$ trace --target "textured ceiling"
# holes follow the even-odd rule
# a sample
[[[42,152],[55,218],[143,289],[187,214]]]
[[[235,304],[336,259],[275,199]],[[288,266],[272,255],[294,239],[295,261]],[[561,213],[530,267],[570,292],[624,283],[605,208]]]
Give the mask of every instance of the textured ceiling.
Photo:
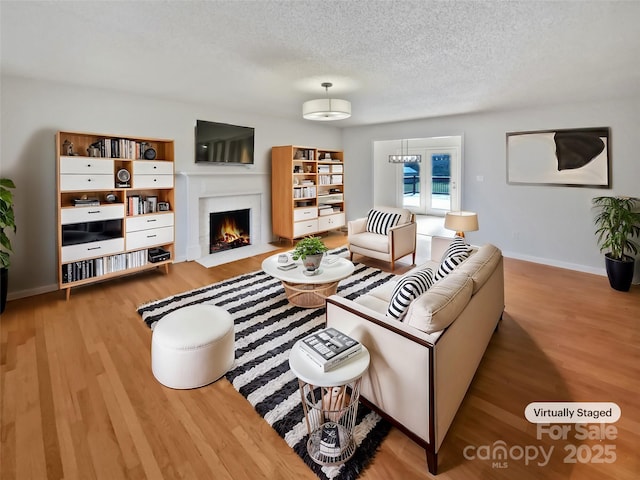
[[[294,118],[301,118],[301,103],[325,94],[319,83],[333,81],[332,96],[352,101],[353,117],[333,124],[345,126],[546,104],[638,96],[640,92],[640,2],[526,1],[292,1],[16,1],[1,0],[0,7],[1,31],[1,66],[3,73],[73,83]]]

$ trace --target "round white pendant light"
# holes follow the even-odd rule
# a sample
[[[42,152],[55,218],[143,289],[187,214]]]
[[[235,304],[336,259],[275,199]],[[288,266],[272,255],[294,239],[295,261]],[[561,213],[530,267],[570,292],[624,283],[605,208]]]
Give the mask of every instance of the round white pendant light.
[[[328,121],[345,119],[351,117],[351,103],[346,100],[329,98],[328,89],[333,83],[325,82],[320,85],[325,88],[327,94],[327,98],[310,100],[303,103],[303,118],[310,120],[321,121]]]

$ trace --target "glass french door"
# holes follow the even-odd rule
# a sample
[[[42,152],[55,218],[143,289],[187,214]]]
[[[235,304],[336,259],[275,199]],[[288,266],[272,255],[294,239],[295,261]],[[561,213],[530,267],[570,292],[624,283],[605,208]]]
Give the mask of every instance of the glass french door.
[[[458,147],[448,147],[444,148],[423,148],[415,152],[422,154],[422,162],[408,163],[402,165],[402,205],[417,214],[444,215],[448,210],[459,210],[460,200],[460,156]]]

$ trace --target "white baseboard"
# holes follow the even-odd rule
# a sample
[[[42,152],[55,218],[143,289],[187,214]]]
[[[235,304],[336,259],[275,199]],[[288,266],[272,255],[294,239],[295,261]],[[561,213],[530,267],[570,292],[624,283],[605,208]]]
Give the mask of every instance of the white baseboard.
[[[52,284],[50,285],[43,286],[35,288],[23,290],[19,291],[9,292],[7,296],[7,301],[15,300],[18,299],[56,291],[58,290],[58,284]]]
[[[520,260],[552,266],[587,273],[594,274],[602,276],[606,276],[606,270],[603,268],[596,268],[567,262],[563,262],[544,258],[531,256],[507,251],[503,251],[503,257],[512,258]]]
[[[509,258],[547,265],[555,267],[603,276],[606,276],[606,270],[603,268],[595,268],[577,264],[552,260],[544,258],[525,255],[513,252],[503,251],[503,256]],[[58,290],[57,284],[53,284],[40,287],[9,293],[7,299],[8,301],[37,295],[47,293]],[[184,261],[189,261],[186,257],[175,258],[174,263],[178,263]]]
[[[7,296],[7,301],[15,300],[42,294],[58,291],[59,289],[57,284],[51,284],[31,289],[27,289],[19,291],[9,292]],[[187,260],[183,258],[174,260],[174,263],[176,263]]]

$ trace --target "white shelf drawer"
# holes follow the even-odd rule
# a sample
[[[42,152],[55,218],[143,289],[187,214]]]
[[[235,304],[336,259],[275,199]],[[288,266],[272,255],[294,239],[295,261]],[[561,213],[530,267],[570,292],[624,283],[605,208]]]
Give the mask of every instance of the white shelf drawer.
[[[126,234],[126,244],[127,250],[133,250],[145,248],[157,245],[172,243],[174,240],[174,228],[171,226],[168,227],[156,228],[132,232]]]
[[[109,159],[98,159],[91,157],[71,157],[66,156],[60,157],[60,174],[107,174],[114,175],[114,161]]]
[[[75,207],[65,208],[61,210],[61,223],[64,225],[102,220],[117,219],[124,218],[124,204],[115,204],[113,205],[106,205],[79,207]]]
[[[345,225],[345,213],[338,213],[338,214],[323,216],[319,218],[318,222],[320,231],[328,230],[337,228],[341,227]]]
[[[101,190],[114,189],[114,178],[113,173],[108,175],[102,174],[91,175],[69,174],[60,175],[60,187],[61,191],[78,191]]]
[[[173,175],[173,163],[168,161],[133,161],[133,175],[145,174],[158,175]]]
[[[137,189],[152,188],[173,188],[174,184],[174,178],[173,174],[167,175],[161,174],[163,175],[133,175],[133,188]]]
[[[313,207],[309,208],[302,208],[294,210],[294,221],[299,222],[297,221],[302,221],[310,219],[317,218],[317,207]]]
[[[61,247],[61,263],[67,263],[90,258],[99,257],[124,252],[124,238],[113,239],[100,241]]]
[[[162,213],[161,214],[157,214],[137,216],[131,216],[126,218],[126,232],[129,233],[144,230],[165,227],[174,225],[174,213]]]
[[[318,222],[317,218],[312,220],[304,221],[294,223],[294,237],[298,237],[310,235],[318,231]]]

